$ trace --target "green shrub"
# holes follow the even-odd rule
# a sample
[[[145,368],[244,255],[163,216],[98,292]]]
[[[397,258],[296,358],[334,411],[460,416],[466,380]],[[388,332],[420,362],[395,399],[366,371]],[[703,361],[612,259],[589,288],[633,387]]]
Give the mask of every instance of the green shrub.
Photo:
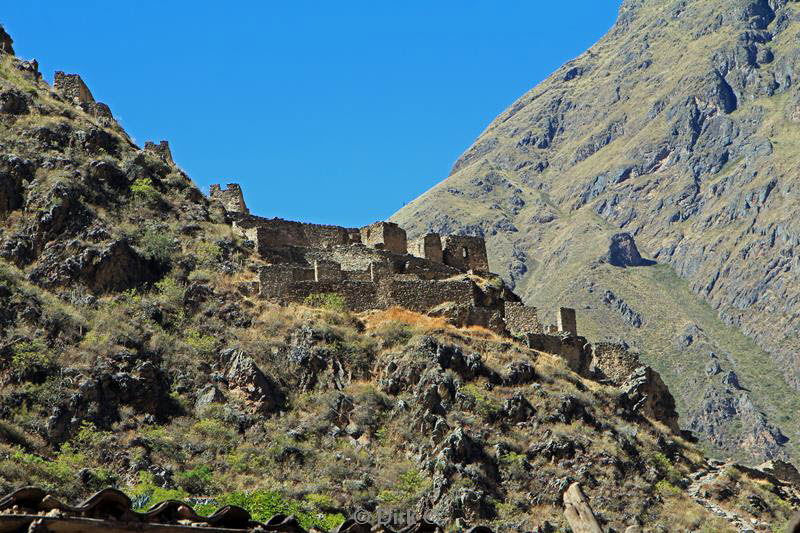
[[[207,494],[211,493],[213,485],[213,477],[211,469],[208,466],[202,465],[193,469],[178,473],[177,478],[178,486],[190,494],[195,495]]]
[[[156,283],[155,286],[161,297],[161,299],[165,304],[177,309],[182,308],[185,295],[185,289],[179,282],[172,278],[164,278]]]
[[[670,460],[661,452],[656,452],[648,456],[648,460],[655,468],[658,471],[659,475],[672,485],[678,485],[681,483],[682,477],[679,471],[675,468]]]
[[[194,350],[197,354],[206,356],[213,353],[216,343],[216,339],[212,336],[203,334],[196,330],[191,330],[183,341]]]
[[[676,496],[680,495],[682,493],[681,489],[672,484],[668,481],[665,478],[656,483],[656,492],[663,497]]]
[[[380,491],[377,497],[382,503],[390,505],[398,505],[411,502],[430,486],[430,481],[417,471],[412,469],[405,472],[400,475],[393,489],[387,489]]]
[[[501,407],[498,401],[482,392],[474,383],[468,383],[460,388],[459,392],[471,399],[474,403],[475,408],[475,412],[488,421],[493,420],[497,415]]]
[[[321,512],[316,503],[308,501],[302,502],[287,499],[278,491],[259,490],[251,492],[237,492],[226,495],[223,500],[226,505],[237,505],[249,511],[254,520],[265,522],[277,514],[294,515],[300,523],[306,530],[315,527],[328,531],[333,530],[344,521],[345,517],[340,513],[333,513]]]
[[[346,304],[343,297],[336,293],[312,293],[304,299],[304,304],[310,307],[314,307],[326,309],[333,311],[346,311]]]
[[[206,241],[201,241],[194,244],[193,249],[194,255],[198,266],[207,267],[213,267],[219,263],[221,256],[221,249],[219,245],[215,243]]]
[[[410,324],[399,321],[389,320],[382,323],[376,328],[375,332],[383,341],[385,346],[389,347],[397,345],[404,345],[414,336],[414,330]]]
[[[156,203],[160,198],[160,194],[156,188],[154,187],[152,179],[148,177],[138,178],[131,186],[131,191],[136,199],[140,200],[146,203]]]
[[[139,245],[144,256],[165,266],[169,264],[175,252],[175,244],[173,235],[162,228],[148,228],[142,235],[139,240]]]
[[[41,341],[37,340],[26,342],[20,342],[14,345],[12,349],[11,367],[13,373],[17,379],[27,379],[39,374],[46,374],[52,371],[56,366],[56,358],[53,352],[48,349]]]
[[[139,473],[139,483],[129,489],[130,496],[134,503],[134,510],[138,510],[147,509],[161,502],[168,500],[186,500],[188,496],[187,492],[182,489],[166,489],[155,485],[153,473],[143,471]]]

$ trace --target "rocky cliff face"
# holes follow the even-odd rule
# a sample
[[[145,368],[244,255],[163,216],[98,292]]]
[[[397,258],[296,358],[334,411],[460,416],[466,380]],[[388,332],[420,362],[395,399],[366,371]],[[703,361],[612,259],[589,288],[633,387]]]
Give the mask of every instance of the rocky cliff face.
[[[709,326],[716,320],[754,340],[757,346],[731,348],[737,372],[758,364],[762,350],[770,360],[767,372],[785,382],[758,389],[753,381],[747,383],[760,407],[780,418],[782,409],[771,395],[797,397],[800,375],[797,314],[800,309],[797,256],[800,226],[794,215],[800,204],[796,175],[799,163],[800,90],[796,78],[799,64],[800,4],[786,0],[625,0],[613,29],[595,45],[515,102],[497,118],[455,164],[449,177],[395,215],[394,220],[415,231],[444,230],[485,235],[495,262],[492,267],[517,287],[530,303],[543,305],[552,298],[569,298],[570,284],[563,277],[580,278],[578,285],[613,284],[614,271],[598,272],[594,265],[610,235],[624,230],[634,236],[643,253],[680,277],[693,294],[713,307],[716,317],[705,316]],[[656,337],[665,339],[698,319],[686,310],[695,304],[679,300],[673,289],[642,271],[632,277],[655,284],[648,289],[675,303],[677,327],[668,333],[651,328],[649,338],[640,340],[645,357],[665,374],[674,369],[673,389],[681,391],[686,364],[700,379],[706,361],[676,362],[654,343]],[[584,311],[583,322],[600,329],[599,306]],[[646,319],[659,313],[625,298]],[[752,371],[753,380],[761,380],[765,372]]]

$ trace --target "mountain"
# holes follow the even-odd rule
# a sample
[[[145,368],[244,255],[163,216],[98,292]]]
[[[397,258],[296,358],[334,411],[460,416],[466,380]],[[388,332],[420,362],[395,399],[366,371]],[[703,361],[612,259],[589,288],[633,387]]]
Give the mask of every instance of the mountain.
[[[800,445],[800,327],[798,187],[797,171],[800,166],[800,89],[796,81],[800,58],[800,3],[784,0],[624,0],[612,30],[585,53],[566,64],[500,114],[456,162],[448,177],[392,217],[413,235],[432,231],[486,236],[493,270],[503,275],[528,304],[551,308],[558,304],[576,306],[580,327],[591,335],[621,338],[640,351],[644,360],[659,371],[676,396],[684,427],[695,430],[713,453],[755,461],[772,456],[799,457]],[[613,238],[626,233],[653,264],[624,267],[606,261]]]

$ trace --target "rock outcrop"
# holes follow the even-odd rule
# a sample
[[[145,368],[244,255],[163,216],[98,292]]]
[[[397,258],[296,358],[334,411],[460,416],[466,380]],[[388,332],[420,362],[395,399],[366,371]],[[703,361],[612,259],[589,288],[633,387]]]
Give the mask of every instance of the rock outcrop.
[[[675,400],[658,373],[651,368],[643,365],[633,372],[622,386],[619,398],[620,404],[633,411],[663,423],[675,432],[679,432],[678,419],[678,414],[676,410]]]
[[[652,262],[644,260],[641,256],[636,245],[634,238],[628,233],[619,233],[611,236],[608,253],[605,258],[611,265],[619,267],[640,266],[644,266],[652,264]]]

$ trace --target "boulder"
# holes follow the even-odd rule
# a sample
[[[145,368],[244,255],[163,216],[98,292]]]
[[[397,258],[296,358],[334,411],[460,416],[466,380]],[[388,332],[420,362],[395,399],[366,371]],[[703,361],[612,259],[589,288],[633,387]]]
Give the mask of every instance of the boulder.
[[[536,379],[536,374],[534,366],[528,361],[522,360],[510,362],[506,367],[505,377],[504,382],[510,385],[520,385],[530,383]]]
[[[94,292],[99,293],[127,289],[147,281],[154,281],[158,277],[157,269],[148,261],[143,258],[125,241],[117,240],[105,246],[87,248],[79,255],[73,258],[80,276]]]
[[[280,410],[285,405],[285,395],[276,382],[261,371],[253,360],[243,352],[237,351],[233,356],[227,366],[225,377],[228,381],[230,389],[239,393],[252,409],[263,414],[272,414]]]
[[[574,533],[603,533],[597,521],[589,504],[588,500],[581,490],[578,483],[573,483],[564,494],[563,499],[565,507],[564,514],[571,528]]]
[[[18,115],[28,113],[28,103],[23,93],[17,90],[8,90],[0,93],[0,113],[4,113]]]
[[[795,485],[796,487],[800,487],[800,473],[794,465],[788,462],[780,460],[772,460],[758,466],[758,469],[772,475],[779,480]]]
[[[195,404],[195,411],[199,412],[214,403],[225,403],[225,398],[221,391],[216,386],[209,384],[198,392]]]
[[[513,423],[519,423],[529,420],[535,413],[534,408],[521,392],[517,392],[510,398],[505,401],[502,410],[503,418]]]

